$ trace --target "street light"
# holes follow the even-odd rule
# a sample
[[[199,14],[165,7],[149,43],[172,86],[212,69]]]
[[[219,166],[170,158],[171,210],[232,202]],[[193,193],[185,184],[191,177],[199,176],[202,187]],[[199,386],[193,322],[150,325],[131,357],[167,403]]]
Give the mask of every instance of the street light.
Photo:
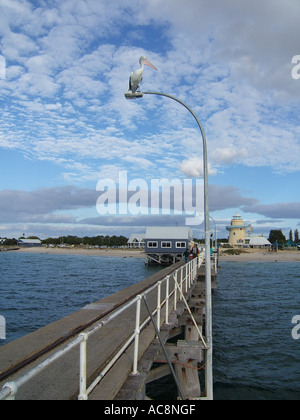
[[[211,276],[210,239],[210,224],[208,192],[208,167],[207,144],[206,136],[201,123],[194,111],[183,102],[175,97],[164,93],[156,92],[143,92],[137,91],[135,92],[129,91],[125,93],[125,99],[134,99],[143,98],[144,95],[155,95],[169,98],[177,102],[183,106],[192,114],[196,121],[200,130],[203,142],[203,157],[204,179],[204,208],[205,230],[205,280],[206,302],[206,342],[208,347],[206,351],[206,376],[205,380],[206,392],[206,396],[209,400],[213,400],[213,381],[212,356],[213,352],[212,331],[212,299]]]

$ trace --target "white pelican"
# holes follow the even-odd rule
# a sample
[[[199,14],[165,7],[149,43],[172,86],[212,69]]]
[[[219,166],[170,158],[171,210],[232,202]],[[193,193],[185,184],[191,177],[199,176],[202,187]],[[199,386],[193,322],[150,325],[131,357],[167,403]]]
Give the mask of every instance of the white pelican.
[[[142,56],[139,61],[141,65],[140,69],[136,71],[131,73],[129,81],[129,91],[130,91],[134,94],[140,86],[143,79],[143,73],[145,64],[146,65],[157,71],[157,70],[150,62],[147,58]]]

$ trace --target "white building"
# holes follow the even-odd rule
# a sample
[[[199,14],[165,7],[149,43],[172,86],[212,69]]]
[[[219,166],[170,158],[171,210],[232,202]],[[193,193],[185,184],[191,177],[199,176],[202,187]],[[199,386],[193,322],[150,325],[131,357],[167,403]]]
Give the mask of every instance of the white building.
[[[145,248],[145,234],[132,234],[129,239],[128,242],[128,246],[129,248],[140,249]]]
[[[19,239],[18,242],[18,246],[25,247],[42,247],[42,242],[40,240],[36,239]]]
[[[252,235],[250,236],[245,237],[245,242],[243,246],[243,247],[258,248],[262,248],[269,247],[273,246],[271,244],[263,235],[259,236]]]

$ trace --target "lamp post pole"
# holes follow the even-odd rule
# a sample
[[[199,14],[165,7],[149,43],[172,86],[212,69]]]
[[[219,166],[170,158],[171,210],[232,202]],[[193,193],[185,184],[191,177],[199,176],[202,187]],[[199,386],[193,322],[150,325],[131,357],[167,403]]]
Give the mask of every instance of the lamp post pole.
[[[206,325],[205,329],[206,333],[206,342],[208,347],[206,351],[205,387],[206,389],[206,398],[213,401],[213,364],[212,355],[213,351],[212,332],[212,299],[211,276],[211,266],[210,243],[210,224],[208,190],[208,163],[207,142],[205,133],[202,125],[194,111],[183,102],[175,97],[164,93],[156,92],[137,92],[133,94],[129,92],[124,96],[128,99],[141,98],[145,95],[155,95],[169,98],[177,102],[183,106],[192,114],[196,121],[200,130],[203,142],[203,160],[204,182],[204,208],[205,230],[205,281],[206,303]]]

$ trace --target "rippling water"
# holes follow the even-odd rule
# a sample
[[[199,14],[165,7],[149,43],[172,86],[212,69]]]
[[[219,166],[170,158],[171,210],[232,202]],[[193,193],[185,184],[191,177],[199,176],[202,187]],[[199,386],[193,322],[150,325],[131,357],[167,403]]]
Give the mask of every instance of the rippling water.
[[[292,318],[296,315],[300,315],[300,263],[237,263],[223,262],[218,278],[219,289],[214,292],[213,299],[214,371],[214,387],[215,399],[246,400],[273,399],[300,400],[300,340],[296,341],[292,339]],[[67,255],[0,253],[0,315],[5,316],[7,324],[7,341],[0,341],[0,345],[25,335],[47,324],[63,317],[91,303],[152,275],[158,268],[145,267],[143,259]],[[161,398],[176,399],[176,391],[173,385],[173,379],[165,378]],[[161,397],[157,391],[156,398]]]
[[[296,315],[300,315],[300,263],[234,263],[224,262],[218,276],[219,289],[215,293],[213,298],[214,312],[214,367],[215,399],[300,399],[300,340],[296,341],[292,338],[292,318]]]
[[[66,316],[88,304],[103,298],[144,279],[155,273],[159,269],[154,267],[146,267],[143,259],[71,255],[32,254],[7,252],[0,254],[0,314],[6,318],[6,341],[0,341],[0,346],[21,337],[39,328]]]

